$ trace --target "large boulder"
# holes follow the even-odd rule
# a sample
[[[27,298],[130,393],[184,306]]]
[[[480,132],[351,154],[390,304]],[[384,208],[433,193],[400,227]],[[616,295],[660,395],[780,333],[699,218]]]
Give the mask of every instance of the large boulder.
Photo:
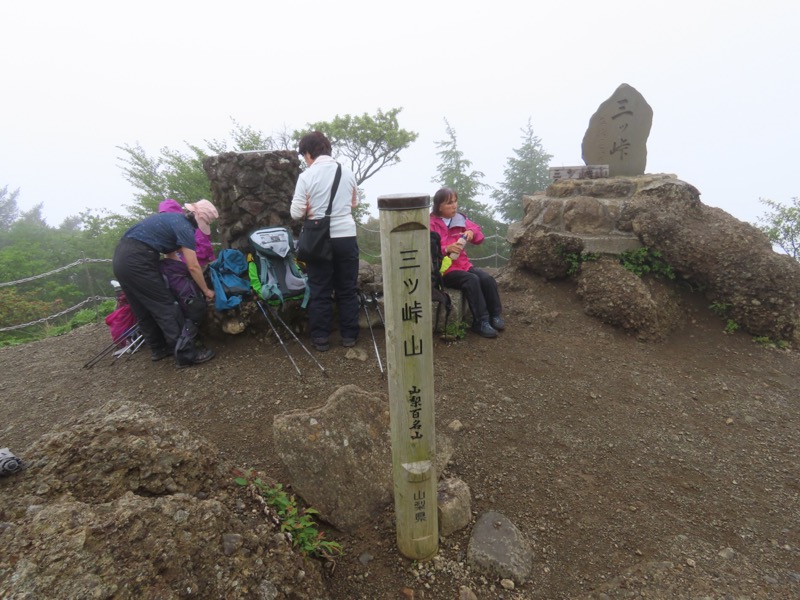
[[[289,473],[292,486],[305,501],[319,511],[321,518],[342,531],[352,531],[382,513],[393,501],[392,455],[388,400],[385,394],[365,391],[352,384],[338,389],[329,397],[324,405],[309,410],[300,409],[277,415],[273,422],[273,434],[276,448]],[[436,443],[435,472],[441,475],[453,452],[449,438],[437,432]]]
[[[633,197],[620,217],[620,227],[634,232],[644,245],[659,250],[663,258],[680,276],[702,290],[709,301],[725,310],[725,316],[753,335],[800,343],[800,263],[788,256],[774,252],[768,239],[757,227],[736,219],[721,209],[703,205],[697,188],[679,180],[656,181],[641,190]]]
[[[583,303],[586,314],[596,317],[602,321],[637,335],[642,340],[661,340],[680,324],[680,305],[674,292],[665,282],[652,278],[642,278],[627,270],[618,261],[607,258],[584,263],[579,274],[577,292]]]
[[[0,496],[0,598],[174,598],[190,596],[209,598],[328,598],[318,565],[293,552],[291,543],[263,513],[262,506],[243,489],[233,483],[232,466],[222,461],[216,447],[169,422],[145,405],[113,402],[73,420],[61,432],[45,436],[25,453],[28,469],[3,480]]]
[[[525,219],[509,229],[508,239],[512,246],[509,269],[528,272],[551,279],[579,276],[578,292],[584,300],[586,312],[648,339],[661,339],[669,329],[679,325],[678,310],[666,283],[654,284],[651,277],[639,282],[608,263],[594,267],[591,260],[603,255],[612,261],[643,246],[660,253],[661,258],[674,272],[676,280],[702,292],[710,303],[749,334],[790,342],[800,342],[800,263],[787,256],[774,252],[766,236],[756,227],[738,220],[720,209],[704,205],[696,188],[672,175],[658,174],[590,180],[558,180],[543,193],[524,198]]]

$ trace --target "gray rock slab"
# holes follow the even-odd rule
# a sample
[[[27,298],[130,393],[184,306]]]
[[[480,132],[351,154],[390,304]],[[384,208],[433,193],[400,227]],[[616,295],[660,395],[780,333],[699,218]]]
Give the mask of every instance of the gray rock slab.
[[[322,518],[341,530],[348,530],[361,524],[392,502],[391,449],[389,434],[389,406],[385,396],[364,391],[355,386],[344,386],[336,391],[323,406],[310,410],[298,410],[276,415],[273,421],[273,432],[276,450],[289,472],[293,487],[304,500],[319,511]]]
[[[591,118],[582,143],[582,158],[587,165],[609,165],[609,176],[644,174],[647,160],[647,151],[646,144],[652,125],[653,111],[642,95],[630,85],[622,83],[607,100],[602,103]]]
[[[342,531],[350,531],[372,519],[392,503],[393,493],[391,442],[388,399],[384,393],[369,392],[349,384],[338,389],[329,397],[323,406],[296,410],[276,415],[273,421],[273,434],[278,454],[288,470],[292,486],[305,501],[319,511],[321,518]],[[452,443],[444,434],[436,433],[435,473],[442,473],[453,453]]]
[[[532,573],[533,555],[529,544],[519,530],[506,516],[494,511],[489,511],[480,516],[473,529],[468,548],[467,557],[468,564],[476,571],[500,579],[510,579],[520,585],[525,583]]]

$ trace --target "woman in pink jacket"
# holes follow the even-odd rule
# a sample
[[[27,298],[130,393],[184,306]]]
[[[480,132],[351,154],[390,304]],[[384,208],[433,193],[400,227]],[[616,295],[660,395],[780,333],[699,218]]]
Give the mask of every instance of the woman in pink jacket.
[[[483,242],[484,236],[479,225],[471,221],[462,213],[458,212],[458,195],[453,189],[445,187],[437,191],[434,196],[429,228],[440,235],[443,254],[447,256],[457,255],[449,268],[443,275],[444,286],[461,290],[468,302],[473,318],[473,331],[486,338],[495,338],[499,329],[503,330],[505,326],[497,282],[490,274],[473,266],[463,248],[465,242],[478,245]]]

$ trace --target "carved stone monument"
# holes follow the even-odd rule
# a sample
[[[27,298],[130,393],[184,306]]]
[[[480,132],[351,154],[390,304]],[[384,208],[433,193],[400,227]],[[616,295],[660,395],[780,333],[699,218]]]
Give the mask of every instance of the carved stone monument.
[[[609,165],[609,176],[625,175],[632,176],[644,174],[647,156],[646,142],[651,129],[653,113],[652,109],[641,94],[634,87],[623,83],[615,91],[612,96],[602,103],[592,117],[582,143],[582,157],[586,165]]]

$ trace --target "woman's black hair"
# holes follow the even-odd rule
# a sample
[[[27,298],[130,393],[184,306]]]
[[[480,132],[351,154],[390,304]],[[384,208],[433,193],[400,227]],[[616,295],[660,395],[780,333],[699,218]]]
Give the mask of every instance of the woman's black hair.
[[[307,152],[314,160],[322,155],[331,155],[332,151],[331,143],[325,135],[319,131],[314,131],[303,136],[300,141],[298,149],[299,153],[304,156]]]
[[[196,229],[198,228],[198,224],[196,218],[196,216],[194,212],[184,208],[183,213],[192,226]]]
[[[457,201],[458,197],[457,192],[451,188],[447,187],[442,187],[434,194],[432,211],[433,215],[440,216],[440,206],[454,196]]]

